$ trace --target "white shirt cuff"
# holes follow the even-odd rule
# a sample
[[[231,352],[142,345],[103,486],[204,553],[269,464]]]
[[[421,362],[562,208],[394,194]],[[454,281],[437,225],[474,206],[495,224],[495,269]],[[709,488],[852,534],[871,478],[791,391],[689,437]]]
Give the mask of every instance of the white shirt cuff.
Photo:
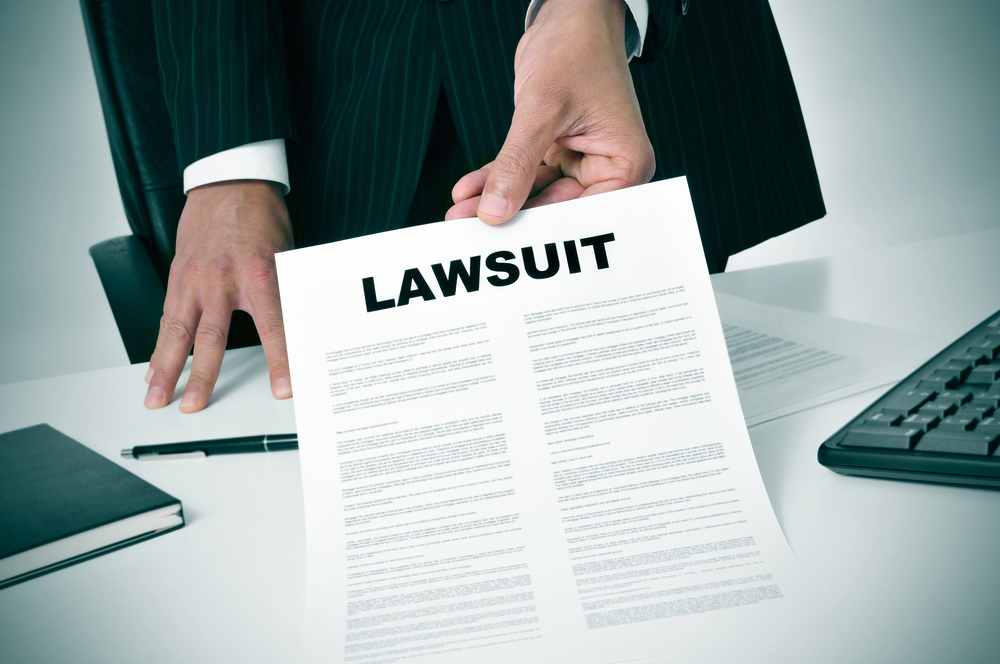
[[[648,24],[649,10],[648,0],[623,0],[635,22],[626,20],[625,35],[625,44],[627,59],[630,60],[634,57],[641,56]],[[525,25],[525,30],[532,24],[544,0],[531,0],[526,14]]]
[[[185,167],[183,175],[183,186],[185,194],[196,187],[217,182],[246,179],[271,181],[282,186],[284,195],[290,191],[285,143],[284,139],[273,139],[248,144],[220,152],[201,159]]]

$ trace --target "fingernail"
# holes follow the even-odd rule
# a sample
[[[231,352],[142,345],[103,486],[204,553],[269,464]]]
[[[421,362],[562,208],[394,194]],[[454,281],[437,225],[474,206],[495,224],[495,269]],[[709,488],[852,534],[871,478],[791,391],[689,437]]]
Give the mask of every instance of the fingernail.
[[[149,383],[154,373],[154,371],[152,367],[150,367],[147,372],[144,379],[147,384]]]
[[[163,401],[165,397],[165,393],[160,387],[154,386],[148,390],[144,403],[148,406],[153,406],[158,404]]]
[[[274,384],[273,391],[275,398],[284,399],[291,397],[292,393],[290,381],[287,377],[281,377],[276,380]]]
[[[508,209],[508,203],[506,199],[496,195],[488,193],[484,193],[481,198],[478,210],[489,216],[501,218],[505,215]]]
[[[189,407],[190,406],[195,405],[198,399],[198,393],[193,391],[189,391],[184,393],[180,405],[181,408]]]

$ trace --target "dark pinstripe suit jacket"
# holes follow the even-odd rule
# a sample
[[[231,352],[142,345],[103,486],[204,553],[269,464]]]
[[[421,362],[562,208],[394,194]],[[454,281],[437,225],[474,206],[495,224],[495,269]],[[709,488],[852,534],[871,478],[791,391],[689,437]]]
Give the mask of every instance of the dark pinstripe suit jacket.
[[[443,86],[468,166],[476,167],[494,158],[503,142],[513,113],[513,55],[523,29],[527,0],[367,0],[363,1],[153,0],[161,76],[172,119],[180,169],[203,157],[244,143],[286,137],[292,190],[288,198],[298,247],[400,227],[406,217],[426,150],[438,95]],[[652,0],[645,53],[630,66],[647,129],[657,155],[656,179],[687,174],[709,264],[823,215],[825,211],[802,116],[784,53],[766,0],[698,0],[682,19],[679,0]]]

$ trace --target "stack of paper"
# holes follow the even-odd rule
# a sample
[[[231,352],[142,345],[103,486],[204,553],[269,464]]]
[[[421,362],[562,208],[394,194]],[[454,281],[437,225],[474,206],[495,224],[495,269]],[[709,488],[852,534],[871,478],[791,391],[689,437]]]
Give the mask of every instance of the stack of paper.
[[[929,336],[753,302],[717,291],[716,299],[739,396],[748,427],[878,387],[895,384],[940,350],[941,342]]]

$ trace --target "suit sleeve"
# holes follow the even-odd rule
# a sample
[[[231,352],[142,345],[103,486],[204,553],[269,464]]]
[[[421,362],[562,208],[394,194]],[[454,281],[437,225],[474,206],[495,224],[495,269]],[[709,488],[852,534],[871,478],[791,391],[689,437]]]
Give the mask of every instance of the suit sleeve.
[[[292,137],[292,125],[286,78],[280,8],[275,0],[153,0],[155,35],[162,87],[172,123],[180,170],[205,157],[239,146],[272,139]]]
[[[682,17],[691,9],[690,5],[694,5],[696,0],[649,0],[649,18],[642,55],[633,61],[640,64],[652,62],[663,57],[670,57]]]

